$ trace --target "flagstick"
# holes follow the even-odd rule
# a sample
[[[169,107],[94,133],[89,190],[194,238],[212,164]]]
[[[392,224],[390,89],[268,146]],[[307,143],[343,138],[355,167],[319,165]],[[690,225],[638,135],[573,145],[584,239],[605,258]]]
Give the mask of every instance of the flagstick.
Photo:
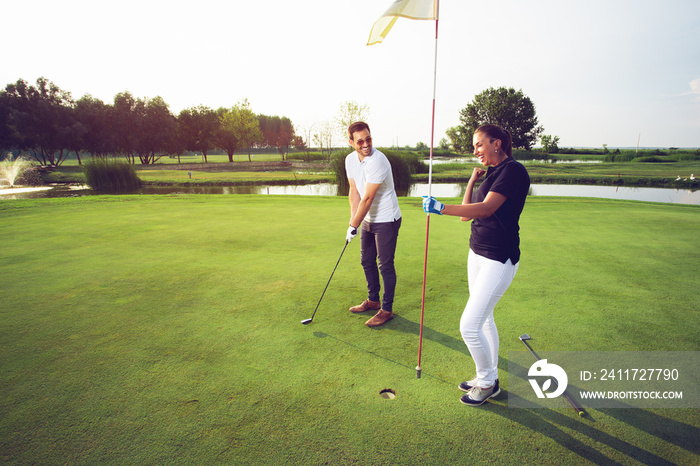
[[[422,369],[421,365],[422,347],[425,301],[428,249],[429,229],[430,217],[430,213],[427,213],[426,226],[426,233],[423,276],[423,280],[420,324],[418,362],[416,369],[416,376],[420,379]],[[434,137],[435,115],[436,87],[437,65],[438,37],[438,15],[436,10],[435,31],[434,75],[433,91],[431,129],[430,148],[429,177],[429,192],[428,196],[432,196],[432,179],[433,157]],[[436,0],[436,9],[439,10],[439,0]]]

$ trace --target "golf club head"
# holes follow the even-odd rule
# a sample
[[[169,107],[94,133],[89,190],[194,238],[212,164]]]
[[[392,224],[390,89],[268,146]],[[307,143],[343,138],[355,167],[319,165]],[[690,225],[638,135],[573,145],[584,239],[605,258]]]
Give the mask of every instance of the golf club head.
[[[307,325],[311,323],[313,319],[311,318],[303,320],[300,322],[304,325]]]
[[[524,334],[519,337],[519,339],[522,341],[530,340],[532,339],[528,334]]]

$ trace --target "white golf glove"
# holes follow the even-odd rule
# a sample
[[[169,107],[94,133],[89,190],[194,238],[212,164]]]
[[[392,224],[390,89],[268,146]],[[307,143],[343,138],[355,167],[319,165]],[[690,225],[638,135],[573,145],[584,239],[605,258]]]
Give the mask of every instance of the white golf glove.
[[[352,226],[349,226],[346,236],[346,241],[349,243],[358,233],[358,229]]]

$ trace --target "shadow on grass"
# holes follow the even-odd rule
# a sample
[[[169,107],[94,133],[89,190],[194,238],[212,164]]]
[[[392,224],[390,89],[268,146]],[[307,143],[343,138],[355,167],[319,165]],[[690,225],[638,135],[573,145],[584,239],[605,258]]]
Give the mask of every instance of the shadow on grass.
[[[423,330],[423,339],[435,342],[455,351],[462,353],[470,357],[471,356],[463,340],[438,332],[424,325]],[[415,335],[417,338],[420,334],[420,324],[409,320],[397,315],[392,321],[385,325],[386,330],[392,330]]]
[[[415,367],[410,367],[400,362],[391,359],[381,355],[373,351],[368,350],[347,341],[341,339],[335,336],[322,332],[314,332],[314,336],[318,338],[331,338],[339,342],[363,352],[374,356],[382,359],[389,362],[408,369],[415,371]],[[428,373],[423,372],[421,376],[430,377],[440,381],[444,383],[450,383],[435,376]]]
[[[588,410],[585,418],[571,418],[548,408],[529,409],[525,408],[507,408],[507,402],[517,401],[518,396],[503,390],[499,398],[502,402],[498,404],[488,403],[485,408],[493,413],[548,437],[578,455],[597,464],[621,464],[603,453],[571,436],[562,428],[575,431],[598,443],[605,445],[643,464],[670,465],[675,463],[599,430],[594,427],[595,421]],[[697,440],[700,436],[699,428],[669,419],[639,408],[602,409],[598,411],[658,438],[695,454],[699,451]],[[517,363],[500,358],[508,367]]]
[[[436,331],[428,327],[424,326],[423,331],[423,339],[435,342],[455,351],[459,352],[471,357],[470,353],[462,340],[447,335]],[[396,315],[391,321],[380,327],[372,329],[372,331],[397,331],[414,335],[418,338],[420,331],[420,327],[419,323],[414,322],[400,316]],[[369,351],[354,344],[343,340],[337,337],[321,332],[314,332],[314,336],[321,338],[329,337],[334,339],[349,346],[409,369],[415,371],[415,367],[410,367],[404,364],[385,357],[373,351]],[[424,370],[421,375],[424,377],[431,377],[444,383],[453,384],[431,374]]]

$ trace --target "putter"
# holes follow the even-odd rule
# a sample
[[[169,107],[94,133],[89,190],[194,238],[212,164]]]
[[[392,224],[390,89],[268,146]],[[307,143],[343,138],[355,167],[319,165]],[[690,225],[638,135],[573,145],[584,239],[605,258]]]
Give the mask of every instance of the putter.
[[[575,401],[571,397],[565,389],[563,394],[564,396],[574,409],[579,416],[584,416],[585,412],[582,408],[577,405]],[[542,360],[534,351],[527,342],[527,341],[532,339],[528,334],[524,334],[519,337],[520,341],[524,344],[535,359],[537,361]],[[555,379],[551,378],[552,383],[557,387],[559,387]]]
[[[329,285],[335,271],[349,242],[346,239],[345,245],[335,266],[326,285],[314,311],[311,318],[302,320],[301,322],[304,326],[310,324],[313,320],[325,293]]]

